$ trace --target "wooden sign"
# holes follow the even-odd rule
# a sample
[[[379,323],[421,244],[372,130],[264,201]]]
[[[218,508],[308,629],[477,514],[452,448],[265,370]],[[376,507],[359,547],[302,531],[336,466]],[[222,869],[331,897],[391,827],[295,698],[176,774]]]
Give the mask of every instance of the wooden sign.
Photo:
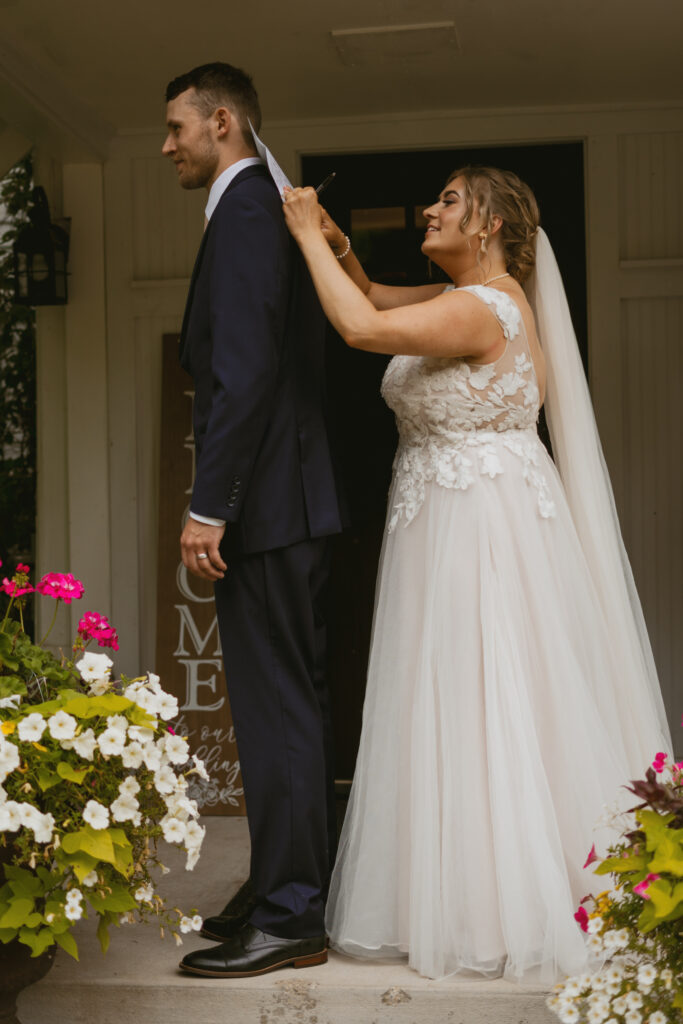
[[[165,335],[163,339],[160,469],[157,629],[157,670],[164,688],[178,698],[180,710],[173,729],[189,739],[193,752],[203,759],[211,780],[206,782],[193,775],[189,795],[196,800],[204,814],[240,815],[245,813],[240,767],[225,682],[212,584],[189,574],[180,558],[179,538],[188,513],[194,475],[194,443],[192,433],[193,382],[178,362],[178,335]]]

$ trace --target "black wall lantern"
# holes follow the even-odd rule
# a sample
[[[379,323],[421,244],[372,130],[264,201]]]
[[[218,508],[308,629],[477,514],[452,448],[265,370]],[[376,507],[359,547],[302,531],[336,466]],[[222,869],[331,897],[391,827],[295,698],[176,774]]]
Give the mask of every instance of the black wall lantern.
[[[15,300],[17,304],[31,306],[62,305],[67,303],[67,265],[69,245],[68,219],[64,219],[59,224],[51,222],[47,198],[43,187],[34,187],[32,195],[32,202],[29,212],[30,222],[21,228],[14,244]]]

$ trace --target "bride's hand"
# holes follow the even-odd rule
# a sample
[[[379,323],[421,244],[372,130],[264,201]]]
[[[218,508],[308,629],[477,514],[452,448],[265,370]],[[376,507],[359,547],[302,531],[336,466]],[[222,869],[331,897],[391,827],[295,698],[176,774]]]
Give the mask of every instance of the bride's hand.
[[[319,204],[315,190],[311,187],[286,189],[283,201],[284,213],[288,229],[294,238],[299,242],[309,232],[321,232],[323,225],[323,211]]]
[[[333,220],[325,208],[321,206],[321,215],[322,213],[321,228],[324,236],[333,252],[342,252],[346,245],[346,236],[339,227]]]

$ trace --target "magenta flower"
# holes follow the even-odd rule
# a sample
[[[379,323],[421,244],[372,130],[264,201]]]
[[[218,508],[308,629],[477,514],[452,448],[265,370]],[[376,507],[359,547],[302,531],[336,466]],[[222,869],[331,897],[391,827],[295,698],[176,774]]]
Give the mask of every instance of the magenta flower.
[[[589,916],[587,912],[583,906],[580,906],[578,910],[574,915],[574,919],[578,922],[581,928],[584,932],[588,932],[588,926]]]
[[[598,859],[595,848],[595,844],[593,844],[586,860],[583,866],[583,869],[587,867]]]
[[[658,752],[655,757],[652,763],[652,766],[657,773],[662,773],[668,756],[665,752]]]
[[[660,874],[654,874],[650,873],[644,880],[637,885],[633,887],[633,891],[639,895],[645,900],[649,900],[651,898],[646,894],[650,884],[660,878]]]
[[[23,585],[13,579],[10,581],[6,576],[0,585],[0,589],[2,590],[12,598],[16,598],[33,592],[33,587],[27,583]]]
[[[96,612],[86,612],[78,624],[78,633],[86,640],[95,640],[100,647],[108,647],[114,650],[119,650],[118,636],[116,631],[108,621],[107,617]]]
[[[81,582],[77,580],[69,573],[48,573],[42,577],[35,589],[45,596],[49,596],[59,600],[63,600],[66,604],[70,604],[72,600],[81,598],[84,592],[84,588]]]

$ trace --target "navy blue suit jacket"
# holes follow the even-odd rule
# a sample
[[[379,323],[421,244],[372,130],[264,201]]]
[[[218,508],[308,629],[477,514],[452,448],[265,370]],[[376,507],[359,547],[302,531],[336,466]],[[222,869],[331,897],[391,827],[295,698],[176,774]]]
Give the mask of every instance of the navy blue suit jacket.
[[[181,334],[180,360],[195,382],[193,413],[196,465],[191,511],[227,521],[223,551],[253,553],[335,533],[341,529],[339,505],[323,410],[325,320],[304,262],[285,225],[279,193],[264,167],[255,165],[242,170],[226,189],[206,228],[194,268]]]

